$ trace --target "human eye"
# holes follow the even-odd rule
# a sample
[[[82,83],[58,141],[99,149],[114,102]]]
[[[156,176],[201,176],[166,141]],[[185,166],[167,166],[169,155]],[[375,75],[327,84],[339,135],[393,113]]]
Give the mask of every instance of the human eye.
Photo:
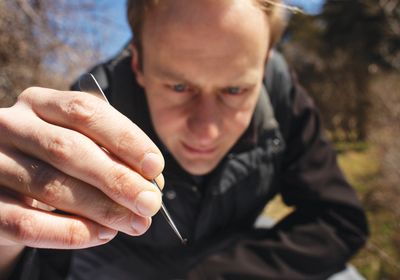
[[[223,93],[230,95],[239,95],[245,92],[246,90],[246,89],[236,86],[229,86],[231,87],[227,87],[223,89]]]
[[[174,84],[169,86],[171,90],[175,91],[176,92],[184,92],[188,91],[188,86],[182,83],[177,83],[179,84]]]

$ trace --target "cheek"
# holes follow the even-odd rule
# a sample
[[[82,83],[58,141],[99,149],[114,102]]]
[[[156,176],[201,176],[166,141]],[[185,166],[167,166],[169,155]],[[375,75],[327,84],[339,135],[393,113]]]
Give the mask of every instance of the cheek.
[[[177,110],[170,107],[164,107],[160,102],[159,106],[154,106],[155,104],[150,105],[150,112],[153,125],[157,134],[160,138],[164,144],[168,146],[173,139],[177,139],[184,129],[185,125],[185,117]]]
[[[256,99],[247,103],[245,107],[239,110],[233,111],[232,110],[228,113],[224,115],[224,127],[232,133],[238,137],[247,129],[251,121],[256,103]]]
[[[235,115],[228,118],[225,118],[225,127],[229,130],[230,134],[235,136],[238,139],[247,128],[251,120],[252,113],[248,112],[237,112]]]

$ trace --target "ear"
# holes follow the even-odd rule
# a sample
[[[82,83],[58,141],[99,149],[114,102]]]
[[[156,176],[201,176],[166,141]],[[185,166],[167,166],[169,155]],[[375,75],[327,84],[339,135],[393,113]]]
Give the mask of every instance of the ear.
[[[131,68],[134,73],[136,77],[136,79],[140,86],[144,87],[144,78],[142,69],[140,66],[140,59],[138,50],[137,46],[135,42],[132,42],[131,45],[131,51],[132,55],[131,64]]]

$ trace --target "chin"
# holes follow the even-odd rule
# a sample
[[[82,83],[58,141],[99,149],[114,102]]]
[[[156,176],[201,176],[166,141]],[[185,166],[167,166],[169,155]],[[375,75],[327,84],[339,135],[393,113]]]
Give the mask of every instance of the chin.
[[[186,163],[180,162],[180,164],[185,171],[192,175],[199,176],[206,175],[211,172],[215,169],[218,163],[218,162],[214,164],[207,163],[202,163],[184,162]]]

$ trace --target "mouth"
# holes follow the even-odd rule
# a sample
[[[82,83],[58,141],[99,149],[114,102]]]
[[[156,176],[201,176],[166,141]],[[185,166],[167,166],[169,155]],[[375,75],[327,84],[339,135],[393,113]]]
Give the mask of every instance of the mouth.
[[[216,151],[216,147],[196,147],[191,145],[185,144],[187,143],[182,142],[182,145],[186,151],[192,154],[200,156],[206,156],[211,155]]]

